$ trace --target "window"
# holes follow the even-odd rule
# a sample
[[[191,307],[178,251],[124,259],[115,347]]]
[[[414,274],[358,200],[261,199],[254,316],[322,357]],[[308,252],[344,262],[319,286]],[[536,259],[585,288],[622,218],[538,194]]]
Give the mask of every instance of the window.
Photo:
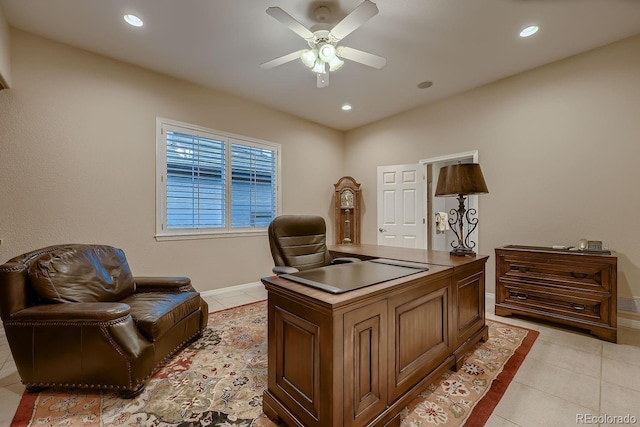
[[[246,233],[264,232],[273,218],[279,214],[279,189],[280,145],[158,118],[157,147],[157,238],[187,238]]]

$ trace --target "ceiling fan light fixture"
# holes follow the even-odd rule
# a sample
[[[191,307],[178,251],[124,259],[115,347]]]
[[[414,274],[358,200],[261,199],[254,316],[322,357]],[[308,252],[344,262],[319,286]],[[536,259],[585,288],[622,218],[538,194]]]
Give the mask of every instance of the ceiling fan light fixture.
[[[314,49],[304,51],[301,55],[301,59],[305,66],[309,68],[313,68],[317,58],[317,51]]]
[[[334,72],[332,71],[336,71],[342,67],[343,64],[344,66],[344,61],[343,61],[336,56],[330,61],[329,62],[329,71]]]
[[[370,0],[362,0],[360,4],[345,17],[332,27],[330,23],[330,9],[326,6],[318,6],[315,10],[317,20],[321,22],[308,28],[279,7],[270,7],[266,9],[266,13],[287,27],[307,42],[309,49],[302,49],[261,64],[261,68],[268,69],[299,59],[316,74],[318,88],[328,87],[330,73],[343,67],[345,59],[378,69],[382,68],[386,62],[385,58],[359,50],[336,45],[347,36],[377,14],[379,11],[376,5]]]
[[[317,60],[312,70],[315,73],[323,74],[326,73],[326,69],[325,65],[326,63],[321,60]]]
[[[336,48],[332,45],[328,43],[324,43],[319,46],[318,51],[318,56],[321,60],[325,62],[329,62],[336,57]]]

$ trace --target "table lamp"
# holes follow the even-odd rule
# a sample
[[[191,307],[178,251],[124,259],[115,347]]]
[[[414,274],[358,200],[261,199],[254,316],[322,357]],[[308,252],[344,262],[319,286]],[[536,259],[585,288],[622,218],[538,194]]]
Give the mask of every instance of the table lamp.
[[[465,206],[466,195],[489,193],[479,164],[472,163],[464,164],[460,163],[442,168],[441,167],[435,193],[435,196],[456,196],[459,203],[458,209],[451,209],[449,219],[449,223],[458,240],[457,246],[455,240],[450,245],[454,248],[449,254],[458,256],[475,255],[473,249],[477,244],[470,240],[470,235],[474,231],[478,224],[478,218],[475,216],[477,212],[475,208],[467,210]],[[467,232],[465,233],[465,228],[464,223],[466,219],[467,225]]]

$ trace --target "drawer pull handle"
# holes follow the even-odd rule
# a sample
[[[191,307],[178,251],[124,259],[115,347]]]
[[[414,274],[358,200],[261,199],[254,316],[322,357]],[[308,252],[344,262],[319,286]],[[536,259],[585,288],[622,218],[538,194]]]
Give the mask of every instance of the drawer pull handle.
[[[510,292],[510,296],[514,298],[522,300],[526,300],[528,298],[526,294],[523,294],[515,292]]]
[[[571,303],[572,308],[576,309],[574,310],[579,310],[581,311],[586,309],[586,305],[585,304],[581,304]]]

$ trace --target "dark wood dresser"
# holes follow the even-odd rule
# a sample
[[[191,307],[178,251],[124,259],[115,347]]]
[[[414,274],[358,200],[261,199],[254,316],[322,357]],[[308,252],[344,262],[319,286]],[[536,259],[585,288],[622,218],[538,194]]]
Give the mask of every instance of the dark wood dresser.
[[[542,247],[510,245],[496,249],[496,295],[495,314],[501,316],[520,314],[556,322],[588,330],[592,334],[604,340],[617,342],[617,259],[615,255],[585,251],[575,251]]]

